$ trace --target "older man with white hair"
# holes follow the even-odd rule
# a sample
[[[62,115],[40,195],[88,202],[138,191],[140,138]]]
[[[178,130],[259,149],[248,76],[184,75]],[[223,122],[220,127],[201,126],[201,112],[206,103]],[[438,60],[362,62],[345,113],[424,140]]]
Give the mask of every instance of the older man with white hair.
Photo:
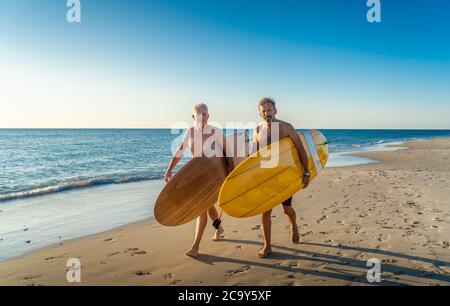
[[[173,175],[172,171],[184,154],[185,150],[190,149],[193,157],[198,157],[205,156],[209,157],[216,156],[225,156],[226,152],[226,141],[223,132],[218,128],[208,124],[209,114],[207,104],[201,103],[194,105],[192,117],[194,121],[194,126],[188,129],[185,134],[182,143],[177,151],[172,158],[164,177],[166,182],[170,180]],[[213,222],[213,226],[217,228],[212,241],[219,241],[223,236],[224,230],[221,224],[216,207],[212,206],[209,210],[198,217],[196,225],[195,238],[193,245],[186,255],[191,257],[196,258],[198,254],[201,240],[207,224],[208,214]],[[232,158],[227,159],[230,172],[234,166]],[[207,143],[213,143],[218,144],[211,148],[204,144]]]

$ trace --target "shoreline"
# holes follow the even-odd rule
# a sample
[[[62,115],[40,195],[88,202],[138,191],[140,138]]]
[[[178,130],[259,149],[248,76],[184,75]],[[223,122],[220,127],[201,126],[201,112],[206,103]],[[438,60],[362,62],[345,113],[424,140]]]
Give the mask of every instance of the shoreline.
[[[28,198],[1,205],[1,212],[2,222],[0,226],[0,262],[46,247],[73,239],[107,231],[122,226],[143,220],[153,215],[153,204],[163,184],[162,181],[152,181],[148,182],[138,182],[108,186],[99,186],[92,188],[57,193],[32,199]]]
[[[103,232],[65,241],[0,262],[0,284],[37,285],[68,285],[65,279],[65,264],[68,258],[79,257],[84,268],[83,285],[95,284],[240,285],[369,285],[365,279],[366,259],[378,256],[384,269],[382,285],[450,284],[450,253],[446,234],[450,229],[450,215],[445,201],[450,195],[448,184],[450,180],[450,139],[408,141],[406,150],[357,153],[363,157],[376,158],[380,163],[326,169],[308,188],[294,196],[294,206],[297,212],[302,243],[294,246],[288,242],[289,231],[287,221],[279,207],[273,210],[273,230],[274,256],[267,259],[257,259],[255,255],[261,245],[261,218],[235,219],[224,215],[226,239],[217,243],[210,241],[213,231],[208,224],[197,261],[183,255],[193,240],[193,222],[173,229],[161,226],[152,218],[125,225]]]

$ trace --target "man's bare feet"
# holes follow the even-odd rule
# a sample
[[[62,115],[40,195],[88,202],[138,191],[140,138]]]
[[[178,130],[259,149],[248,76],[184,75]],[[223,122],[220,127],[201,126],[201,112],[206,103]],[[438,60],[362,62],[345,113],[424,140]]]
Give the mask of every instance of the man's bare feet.
[[[271,254],[272,250],[270,246],[264,246],[264,248],[259,252],[258,252],[257,256],[260,258],[264,258]]]
[[[300,240],[298,227],[296,226],[294,227],[292,227],[291,232],[291,239],[292,243],[296,244],[299,243]]]
[[[213,238],[211,239],[214,241],[218,241],[222,238],[224,237],[224,230],[222,226],[221,225],[217,231],[216,229],[216,231]]]
[[[194,258],[196,258],[198,254],[199,248],[199,247],[194,246],[185,254],[188,256]]]

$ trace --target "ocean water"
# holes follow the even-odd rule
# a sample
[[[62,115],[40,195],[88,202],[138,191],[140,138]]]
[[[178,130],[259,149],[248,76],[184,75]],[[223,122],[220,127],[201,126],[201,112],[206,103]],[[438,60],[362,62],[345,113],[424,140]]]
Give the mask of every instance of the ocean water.
[[[95,186],[161,179],[171,158],[171,148],[179,143],[182,131],[178,134],[172,134],[170,129],[4,129],[0,129],[0,203],[11,200]],[[394,142],[403,142],[408,140],[450,137],[450,131],[436,130],[321,130],[328,140],[341,139],[329,145],[331,155],[328,165],[337,166],[371,162],[366,159],[345,157],[342,153],[377,149],[381,149],[383,145]],[[179,165],[182,166],[189,158],[184,158]]]

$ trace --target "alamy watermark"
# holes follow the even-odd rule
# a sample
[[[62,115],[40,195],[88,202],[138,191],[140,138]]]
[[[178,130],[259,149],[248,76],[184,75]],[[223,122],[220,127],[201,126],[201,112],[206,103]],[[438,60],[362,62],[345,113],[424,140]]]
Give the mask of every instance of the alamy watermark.
[[[381,263],[379,259],[375,258],[372,258],[367,261],[366,267],[372,267],[367,271],[366,276],[368,282],[371,283],[377,282],[377,283],[381,282]]]
[[[366,18],[369,23],[381,23],[381,0],[367,0],[366,5],[369,9],[366,14]],[[66,15],[67,22],[72,23],[81,23],[81,0],[67,0],[66,5],[69,9]]]
[[[367,0],[367,7],[369,7],[371,8],[367,11],[366,18],[369,23],[381,23],[381,0]]]
[[[182,157],[188,147],[194,157],[247,157],[253,153],[258,152],[254,157],[259,156],[261,160],[260,164],[261,168],[273,168],[277,166],[279,162],[280,148],[278,140],[280,133],[278,122],[272,122],[266,133],[260,136],[258,140],[249,137],[248,131],[255,128],[259,125],[254,122],[227,122],[223,125],[217,122],[211,122],[202,127],[195,121],[194,126],[186,122],[177,122],[171,126],[171,135],[179,135],[172,141],[171,148],[172,154],[178,157]],[[231,134],[235,136],[227,135],[224,140],[219,130],[246,131]],[[263,149],[257,151],[258,146]]]
[[[367,0],[366,5],[369,9],[366,14],[366,18],[369,23],[381,23],[381,0]],[[81,0],[67,0],[66,5],[69,9],[66,15],[67,22],[72,23],[81,23]]]
[[[72,283],[80,283],[81,281],[81,263],[79,259],[77,258],[71,258],[67,261],[66,265],[68,268],[66,275],[67,282]]]
[[[68,267],[66,275],[67,282],[72,283],[81,283],[81,261],[77,258],[70,258],[67,262],[66,266]],[[375,258],[370,258],[372,259],[367,260],[366,266],[371,268],[366,272],[366,278],[369,283],[381,283],[381,263],[379,259]]]
[[[80,23],[81,21],[81,4],[80,0],[67,0],[66,5],[69,9],[67,12],[66,16],[67,22],[72,23]]]

